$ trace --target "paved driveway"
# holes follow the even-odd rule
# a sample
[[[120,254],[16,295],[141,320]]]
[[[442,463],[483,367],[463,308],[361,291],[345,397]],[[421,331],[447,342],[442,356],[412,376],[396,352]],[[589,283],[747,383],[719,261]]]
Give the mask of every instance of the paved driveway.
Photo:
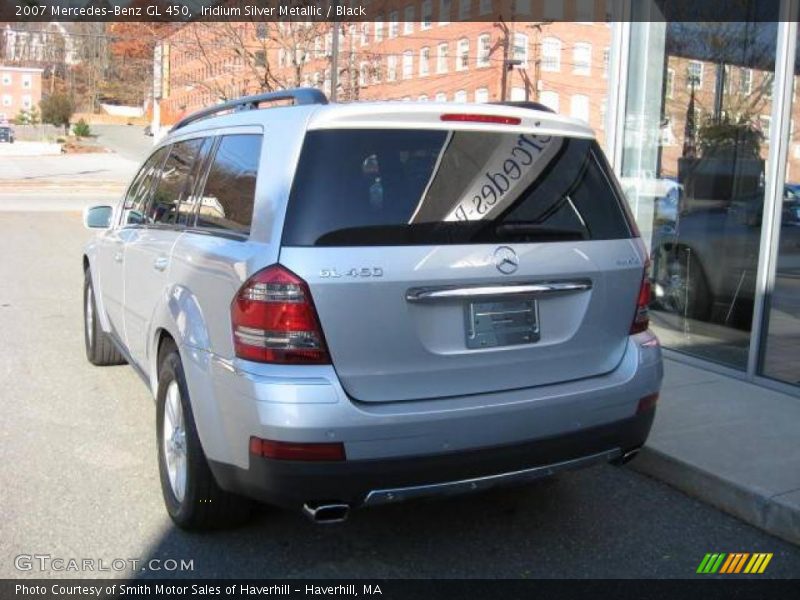
[[[692,577],[705,552],[775,552],[767,575],[796,576],[800,571],[800,550],[630,470],[602,466],[519,489],[500,490],[481,495],[357,511],[345,525],[316,526],[297,514],[264,509],[246,528],[204,535],[190,535],[173,528],[162,507],[156,466],[153,404],[143,384],[129,367],[92,368],[84,359],[81,317],[81,247],[88,234],[80,226],[78,212],[11,212],[0,209],[0,332],[0,406],[3,416],[0,432],[0,578],[42,574],[15,570],[14,558],[21,554],[44,554],[65,558],[123,559],[174,558],[194,561],[193,576],[300,577]],[[105,575],[129,576],[127,571]],[[49,572],[49,576],[78,574]]]

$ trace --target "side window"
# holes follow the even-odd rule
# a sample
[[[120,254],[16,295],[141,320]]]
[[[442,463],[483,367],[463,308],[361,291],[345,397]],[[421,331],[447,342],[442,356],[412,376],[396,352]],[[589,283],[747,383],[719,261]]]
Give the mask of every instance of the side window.
[[[202,227],[248,233],[251,225],[254,204],[256,180],[260,155],[262,136],[251,134],[223,136],[211,164],[203,193],[200,195],[197,226]]]
[[[148,222],[163,224],[176,224],[178,220],[178,208],[181,202],[186,200],[191,191],[188,185],[190,172],[192,171],[195,160],[203,144],[203,139],[199,138],[179,142],[172,145],[169,155],[160,172],[160,176],[156,185],[152,200],[147,211],[148,215]]]
[[[178,224],[184,226],[190,227],[194,225],[196,202],[196,196],[193,192],[206,169],[208,155],[215,139],[212,137],[202,138],[202,145],[197,151],[192,169],[189,175],[188,183],[182,195],[178,209]]]
[[[140,224],[144,224],[146,221],[145,209],[149,198],[153,180],[162,161],[166,152],[166,148],[161,148],[150,157],[137,175],[126,196],[122,220],[122,225]]]

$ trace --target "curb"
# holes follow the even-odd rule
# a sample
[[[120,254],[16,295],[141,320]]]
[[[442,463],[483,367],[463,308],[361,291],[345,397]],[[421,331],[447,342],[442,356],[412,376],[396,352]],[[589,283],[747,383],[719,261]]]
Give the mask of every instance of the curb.
[[[754,488],[750,488],[729,480],[724,479],[713,473],[646,445],[629,467],[644,474],[660,480],[685,493],[710,504],[750,524],[791,543],[800,545],[800,503],[784,503]]]

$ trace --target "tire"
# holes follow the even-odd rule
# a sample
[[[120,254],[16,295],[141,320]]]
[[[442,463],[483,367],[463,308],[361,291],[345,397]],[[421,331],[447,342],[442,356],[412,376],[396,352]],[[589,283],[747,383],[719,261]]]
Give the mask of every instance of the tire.
[[[221,489],[215,481],[202,448],[195,424],[181,360],[175,344],[168,339],[160,352],[160,365],[156,406],[157,412],[156,421],[159,473],[165,506],[170,517],[177,526],[186,530],[204,530],[235,526],[247,522],[253,505],[249,500]],[[165,429],[172,431],[172,435],[166,435]]]
[[[88,268],[85,272],[83,301],[84,327],[84,339],[87,359],[95,366],[105,366],[126,364],[126,360],[116,347],[108,334],[102,330],[97,314],[94,292],[90,273]]]
[[[662,308],[679,315],[692,319],[703,321],[707,321],[711,319],[714,302],[703,268],[696,256],[689,248],[680,247],[673,251],[662,253],[657,281],[664,293],[659,302]]]

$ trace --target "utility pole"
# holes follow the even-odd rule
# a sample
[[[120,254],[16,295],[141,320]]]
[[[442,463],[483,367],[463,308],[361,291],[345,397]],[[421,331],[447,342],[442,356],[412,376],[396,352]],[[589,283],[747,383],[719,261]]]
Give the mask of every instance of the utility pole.
[[[507,98],[508,77],[509,63],[509,52],[510,30],[502,18],[502,17],[493,25],[501,30],[503,36],[500,42],[499,42],[502,48],[502,54],[501,91],[500,98],[501,102],[505,102]],[[480,48],[478,50],[480,53]]]

